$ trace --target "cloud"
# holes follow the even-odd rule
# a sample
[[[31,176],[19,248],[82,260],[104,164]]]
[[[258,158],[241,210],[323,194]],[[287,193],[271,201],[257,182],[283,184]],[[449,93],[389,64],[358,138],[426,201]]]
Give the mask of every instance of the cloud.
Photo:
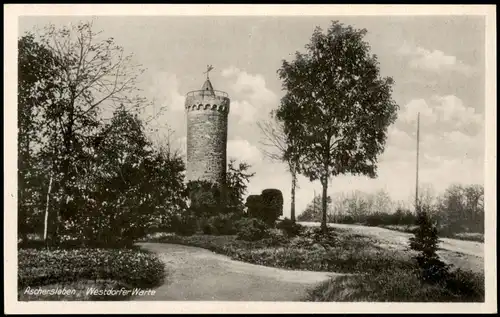
[[[420,169],[419,177],[420,183],[431,183],[440,192],[452,183],[474,184],[482,184],[484,180],[484,120],[482,115],[478,113],[471,107],[467,107],[462,100],[453,95],[435,96],[424,99],[414,99],[407,103],[400,111],[397,122],[389,128],[387,142],[384,153],[379,157],[378,172],[378,177],[373,180],[364,179],[356,177],[341,177],[342,188],[350,188],[351,185],[344,185],[348,180],[357,188],[367,191],[371,188],[386,188],[395,199],[408,199],[414,189],[415,183],[416,153],[416,127],[417,113],[420,112],[420,155],[419,159]]]
[[[466,106],[461,99],[453,95],[447,95],[445,96],[433,96],[427,101],[423,99],[415,99],[406,104],[398,115],[398,119],[409,124],[414,124],[417,120],[417,113],[420,113],[420,118],[422,124],[427,126],[438,125],[442,127],[447,128],[475,131],[479,127],[483,125],[484,120],[482,115],[476,112],[474,108]]]
[[[185,96],[180,93],[180,85],[179,80],[176,74],[169,72],[157,72],[152,75],[143,83],[141,88],[143,89],[148,100],[152,101],[152,107],[149,107],[141,116],[148,121],[148,127],[151,131],[150,136],[158,142],[165,142],[169,138],[179,138],[186,135],[186,124],[184,108]]]
[[[275,93],[266,87],[266,82],[263,75],[257,74],[250,74],[245,71],[232,66],[222,71],[222,76],[230,81],[229,87],[232,91],[231,96],[232,96],[230,114],[239,121],[248,122],[252,122],[262,115],[267,115],[271,108],[276,107],[279,99]]]
[[[257,107],[256,107],[247,100],[238,101],[240,100],[231,101],[230,108],[230,117],[237,117],[237,120],[242,123],[250,123],[254,122],[256,117],[257,117],[258,111]]]
[[[168,72],[157,72],[151,80],[149,88],[149,92],[151,97],[157,105],[161,107],[165,107],[168,111],[179,112],[184,111],[185,99],[184,95],[180,94],[179,89],[179,82],[176,75]]]
[[[445,122],[454,122],[457,128],[465,128],[471,125],[477,126],[483,124],[483,115],[476,113],[474,108],[465,106],[462,100],[457,97],[453,95],[448,95],[446,96],[434,96],[432,100],[436,105],[436,109],[439,114],[442,121]]]
[[[233,157],[238,159],[238,161],[244,161],[252,165],[259,164],[262,160],[262,156],[260,151],[255,145],[251,144],[248,140],[242,139],[235,139],[227,141],[227,153],[228,159]]]
[[[437,134],[428,133],[422,138],[421,145],[423,153],[429,153],[430,155],[439,156],[439,159],[447,159],[451,158],[464,159],[476,159],[482,157],[484,154],[484,133],[479,133],[475,135],[469,135],[457,130],[454,131],[447,131]]]
[[[403,121],[409,123],[413,123],[417,121],[418,113],[420,113],[420,120],[426,122],[427,124],[434,123],[438,120],[438,118],[435,112],[431,106],[423,99],[413,99],[403,107],[401,112],[398,114],[398,118]]]
[[[474,72],[474,68],[458,60],[455,56],[447,55],[442,51],[438,50],[430,50],[420,47],[411,45],[405,42],[398,51],[399,54],[410,58],[409,62],[409,66],[414,69],[433,72],[449,71],[453,71],[461,73],[465,75],[470,75]]]

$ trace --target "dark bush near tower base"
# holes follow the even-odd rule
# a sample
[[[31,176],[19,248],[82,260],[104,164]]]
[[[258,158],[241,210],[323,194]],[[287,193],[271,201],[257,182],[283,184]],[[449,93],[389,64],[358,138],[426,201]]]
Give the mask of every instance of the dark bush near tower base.
[[[263,220],[269,225],[274,225],[276,221],[283,213],[283,196],[281,191],[277,189],[264,189],[261,194],[263,207]]]
[[[259,218],[260,220],[261,215],[262,203],[262,199],[260,195],[249,195],[247,198],[245,206],[247,209],[247,216],[251,218]]]

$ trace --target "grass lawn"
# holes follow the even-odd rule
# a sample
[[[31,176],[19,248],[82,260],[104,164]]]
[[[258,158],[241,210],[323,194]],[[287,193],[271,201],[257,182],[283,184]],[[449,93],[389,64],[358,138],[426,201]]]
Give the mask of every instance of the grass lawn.
[[[328,271],[340,273],[355,273],[332,279],[311,291],[307,301],[367,301],[456,302],[484,302],[484,275],[458,270],[453,273],[448,280],[438,284],[427,284],[420,281],[416,267],[410,253],[384,249],[376,244],[371,238],[354,234],[347,229],[330,228],[327,236],[320,235],[318,228],[306,228],[300,236],[289,238],[282,234],[280,230],[273,229],[267,238],[252,242],[237,240],[235,236],[223,236],[201,235],[186,236],[170,235],[155,238],[148,241],[180,244],[201,247],[229,256],[233,259],[256,264],[287,269],[318,271]]]
[[[318,287],[310,291],[308,301],[329,302],[335,301],[342,302],[461,302],[484,302],[484,275],[458,270],[452,273],[449,279],[437,284],[431,284],[422,282],[417,272],[413,270],[395,269],[387,268],[373,274],[363,274],[338,277],[324,283]]]

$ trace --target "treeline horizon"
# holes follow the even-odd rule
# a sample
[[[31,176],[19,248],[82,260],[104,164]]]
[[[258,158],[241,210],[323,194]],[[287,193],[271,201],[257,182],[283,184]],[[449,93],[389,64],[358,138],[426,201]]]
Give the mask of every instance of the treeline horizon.
[[[327,220],[331,223],[343,223],[372,225],[377,226],[382,225],[400,225],[411,226],[415,224],[416,216],[414,210],[415,201],[393,200],[387,191],[382,189],[374,193],[368,193],[356,190],[349,193],[341,192],[328,197]],[[419,194],[419,204],[429,207],[432,220],[436,223],[443,233],[448,232],[452,233],[471,232],[484,233],[484,186],[477,184],[466,185],[462,184],[451,184],[443,192],[436,192],[431,187],[424,188]],[[298,221],[321,221],[321,195],[317,195],[297,217]]]

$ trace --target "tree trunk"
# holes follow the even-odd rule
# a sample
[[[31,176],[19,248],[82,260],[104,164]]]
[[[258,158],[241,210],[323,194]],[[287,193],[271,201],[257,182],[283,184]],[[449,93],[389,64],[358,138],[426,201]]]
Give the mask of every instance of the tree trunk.
[[[323,233],[327,234],[327,199],[328,181],[328,177],[323,177],[322,182],[322,187],[323,191],[322,194],[322,219],[321,226]]]
[[[295,217],[295,198],[296,180],[296,174],[294,173],[292,173],[292,178],[291,197],[291,219],[294,224],[296,220]]]
[[[47,238],[48,234],[48,228],[49,210],[50,194],[52,186],[52,182],[53,178],[52,175],[50,178],[47,195],[46,202],[46,206],[44,222],[44,239],[46,246],[48,246],[48,242]]]

